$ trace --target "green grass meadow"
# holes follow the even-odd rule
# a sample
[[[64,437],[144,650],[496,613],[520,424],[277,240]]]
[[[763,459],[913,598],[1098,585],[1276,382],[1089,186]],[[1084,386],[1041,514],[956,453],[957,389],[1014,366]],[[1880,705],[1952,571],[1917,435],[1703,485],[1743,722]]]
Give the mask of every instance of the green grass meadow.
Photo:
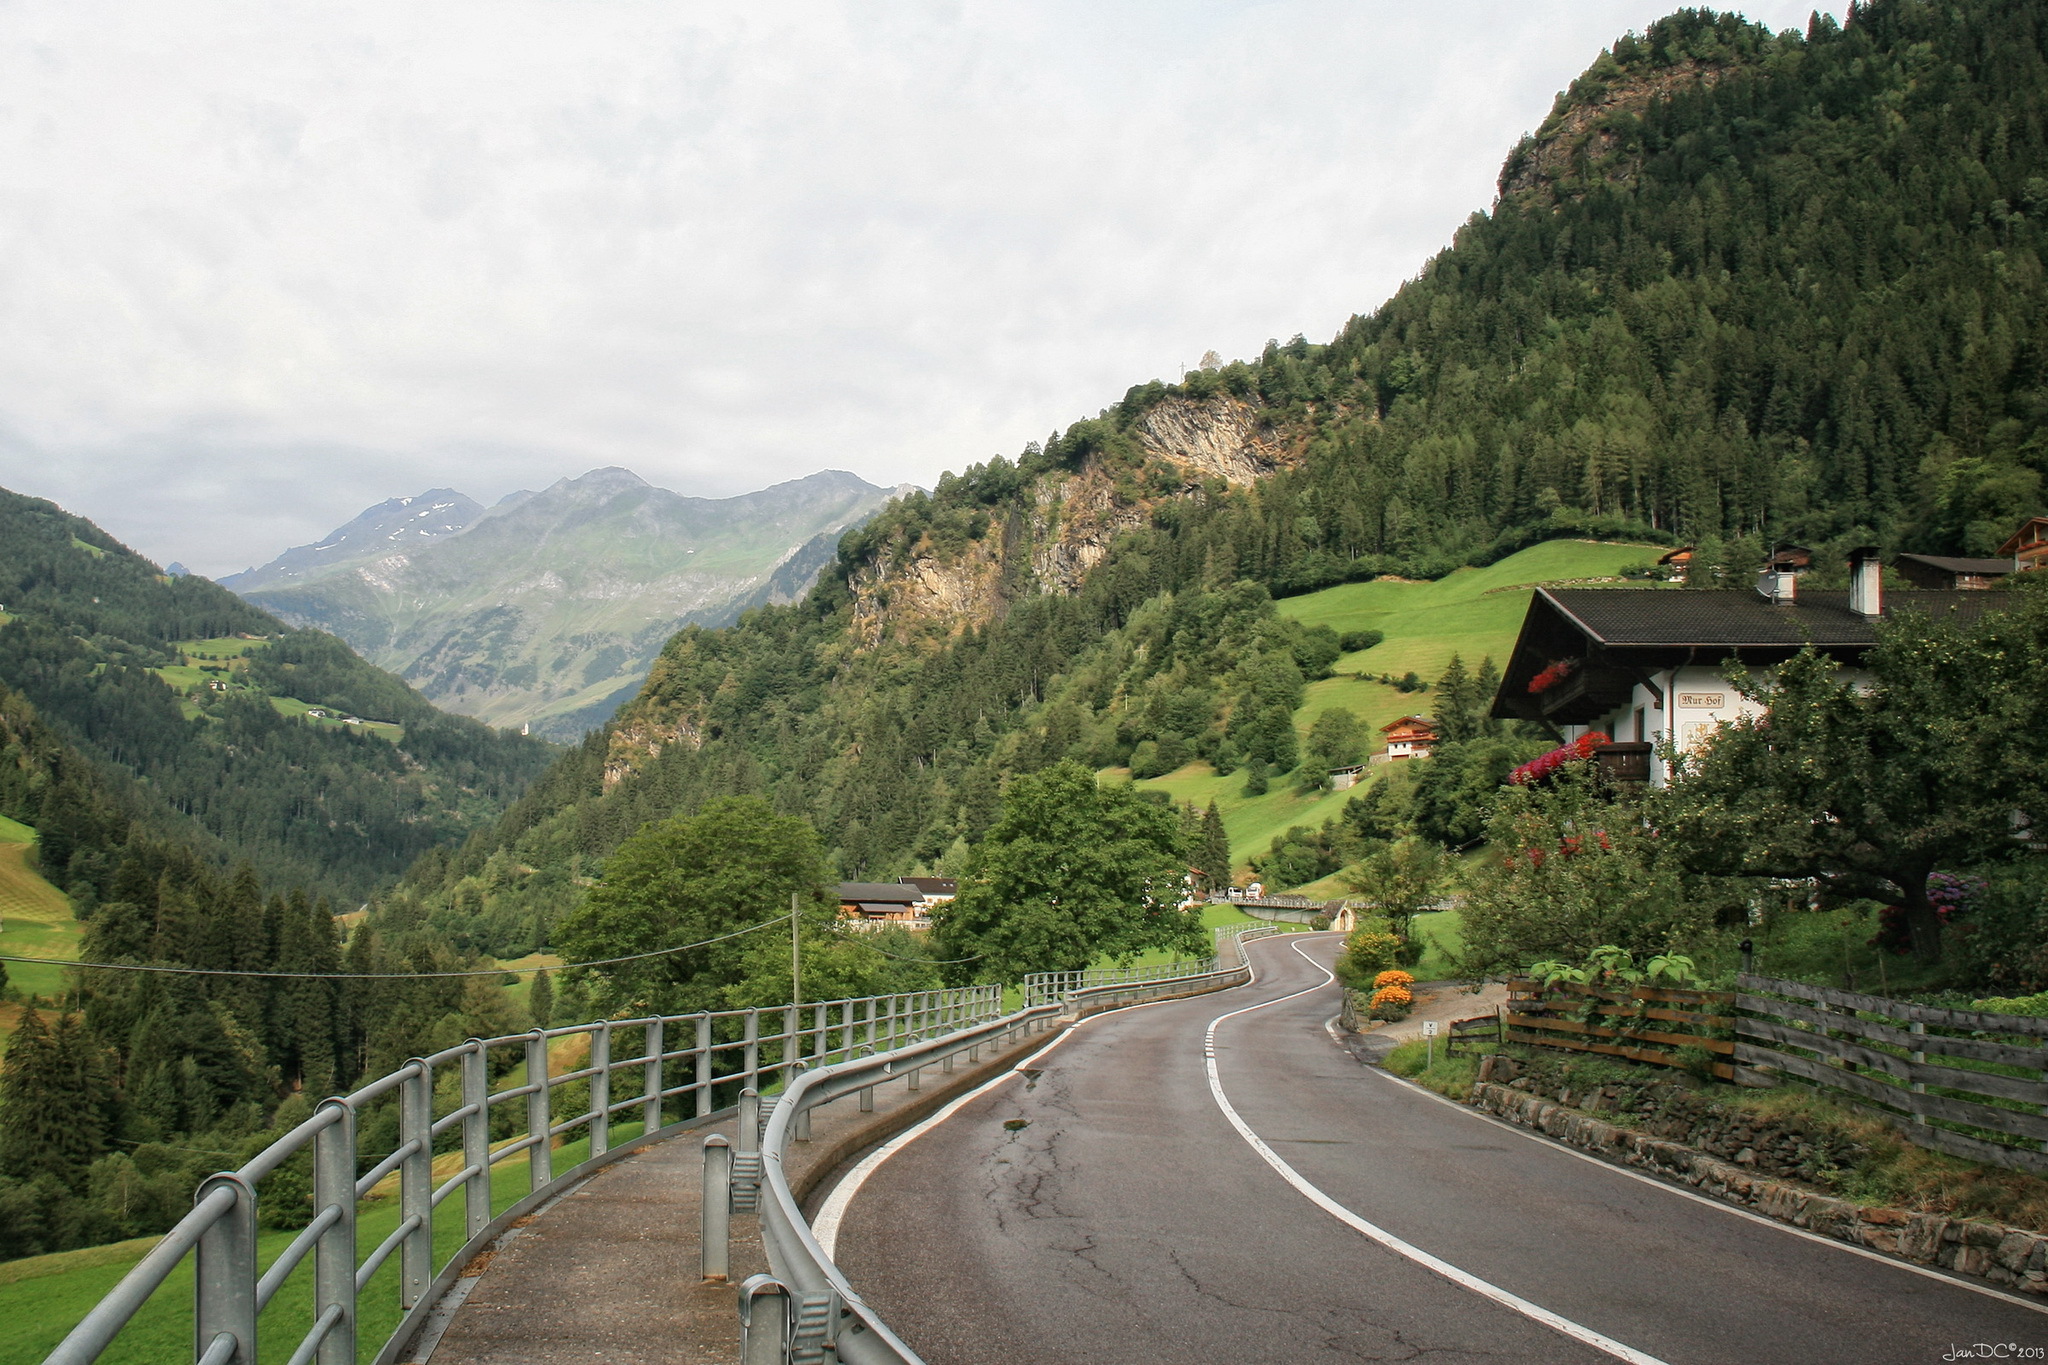
[[[246,681],[247,655],[268,645],[267,640],[247,640],[234,637],[223,637],[179,642],[175,646],[180,652],[180,663],[151,670],[180,694],[186,719],[196,718],[201,712],[191,699],[204,690],[211,681],[226,681],[238,691],[251,688]],[[332,713],[317,717],[311,715],[312,710],[330,710],[295,698],[274,696],[267,698],[278,713],[322,728],[362,730],[398,744],[403,740],[404,730],[399,724],[362,718],[361,725],[349,726]]]
[[[0,953],[76,960],[84,927],[73,917],[67,896],[43,879],[33,866],[33,828],[0,816]],[[56,996],[66,988],[65,967],[42,964],[6,963],[9,988],[20,996]],[[0,1003],[0,1049],[19,1019],[22,1007],[16,1003]]]
[[[1537,544],[1484,569],[1461,569],[1433,583],[1386,579],[1335,587],[1278,602],[1282,615],[1340,632],[1377,629],[1386,637],[1374,648],[1341,656],[1333,676],[1310,684],[1294,722],[1303,738],[1323,710],[1341,706],[1356,715],[1368,738],[1367,752],[1380,749],[1379,728],[1406,714],[1429,714],[1434,703],[1431,692],[1404,693],[1376,679],[1381,673],[1398,678],[1409,672],[1433,684],[1456,653],[1475,671],[1488,655],[1504,667],[1536,586],[1616,582],[1621,571],[1655,557],[1662,547],[1561,540]],[[1317,826],[1339,812],[1358,790],[1301,795],[1290,778],[1276,780],[1264,796],[1244,797],[1245,774],[1219,775],[1204,761],[1141,784],[1202,808],[1215,800],[1229,836],[1234,864],[1242,876],[1249,859],[1294,825]],[[1332,878],[1301,888],[1267,888],[1331,897],[1343,894]],[[1108,769],[1104,778],[1129,780],[1127,769]],[[1367,780],[1376,780],[1383,768],[1369,770]]]
[[[1384,640],[1373,648],[1340,657],[1336,672],[1401,675],[1412,670],[1425,681],[1433,681],[1458,653],[1473,667],[1488,653],[1503,665],[1522,622],[1533,587],[1614,582],[1622,570],[1655,558],[1664,547],[1557,540],[1540,543],[1483,569],[1462,568],[1437,581],[1419,582],[1385,579],[1339,586],[1278,602],[1280,613],[1309,625],[1327,625],[1340,633],[1371,628],[1384,632]]]

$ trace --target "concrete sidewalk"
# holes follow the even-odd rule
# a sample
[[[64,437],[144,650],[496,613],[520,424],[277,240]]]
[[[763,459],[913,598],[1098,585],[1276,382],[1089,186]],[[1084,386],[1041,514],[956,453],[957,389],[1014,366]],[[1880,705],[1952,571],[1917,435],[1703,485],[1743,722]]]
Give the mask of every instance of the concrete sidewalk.
[[[707,1284],[698,1279],[703,1138],[715,1132],[734,1140],[734,1120],[719,1123],[641,1145],[638,1151],[593,1175],[516,1226],[472,1264],[481,1270],[437,1340],[407,1360],[442,1365],[725,1365],[738,1359],[737,1283],[768,1268],[753,1214],[733,1215],[730,1283]],[[1058,1036],[1051,1031],[1031,1035],[972,1066],[959,1056],[952,1075],[928,1066],[919,1093],[893,1081],[875,1088],[875,1111],[862,1114],[851,1094],[812,1112],[812,1139],[792,1145],[784,1166],[799,1202],[850,1160]]]

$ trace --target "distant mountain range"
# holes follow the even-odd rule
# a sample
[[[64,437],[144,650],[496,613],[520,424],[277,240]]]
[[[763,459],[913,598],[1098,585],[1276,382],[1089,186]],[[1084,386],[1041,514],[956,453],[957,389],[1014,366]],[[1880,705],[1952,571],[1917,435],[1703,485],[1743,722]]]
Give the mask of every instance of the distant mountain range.
[[[825,471],[731,499],[695,498],[652,486],[626,469],[604,468],[536,492],[516,492],[489,509],[453,489],[438,489],[377,504],[314,545],[295,547],[268,564],[222,580],[224,586],[291,623],[330,631],[443,706],[503,726],[529,725],[535,734],[570,740],[603,721],[639,688],[664,641],[683,625],[726,625],[752,606],[793,601],[808,591],[846,530],[864,522],[902,489],[880,488],[844,471]]]

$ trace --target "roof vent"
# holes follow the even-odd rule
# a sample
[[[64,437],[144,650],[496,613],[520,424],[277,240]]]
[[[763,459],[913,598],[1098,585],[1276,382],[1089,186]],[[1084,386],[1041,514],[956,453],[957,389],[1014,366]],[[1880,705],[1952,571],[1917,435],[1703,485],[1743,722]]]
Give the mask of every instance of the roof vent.
[[[1882,614],[1881,563],[1877,547],[1865,546],[1850,550],[1848,557],[1851,582],[1849,600],[1849,607],[1852,613],[1867,618],[1879,618]]]
[[[1797,575],[1789,568],[1770,567],[1758,574],[1756,581],[1756,589],[1766,600],[1778,605],[1789,605],[1795,602]]]

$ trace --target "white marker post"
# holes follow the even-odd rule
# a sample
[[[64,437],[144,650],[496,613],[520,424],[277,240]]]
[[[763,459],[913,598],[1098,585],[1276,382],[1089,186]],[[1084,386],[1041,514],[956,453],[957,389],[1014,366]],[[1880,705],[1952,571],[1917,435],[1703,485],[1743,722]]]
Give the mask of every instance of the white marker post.
[[[1422,1027],[1427,1046],[1426,1057],[1426,1069],[1433,1068],[1433,1060],[1434,1040],[1439,1030],[1438,1021],[1423,1021]]]

